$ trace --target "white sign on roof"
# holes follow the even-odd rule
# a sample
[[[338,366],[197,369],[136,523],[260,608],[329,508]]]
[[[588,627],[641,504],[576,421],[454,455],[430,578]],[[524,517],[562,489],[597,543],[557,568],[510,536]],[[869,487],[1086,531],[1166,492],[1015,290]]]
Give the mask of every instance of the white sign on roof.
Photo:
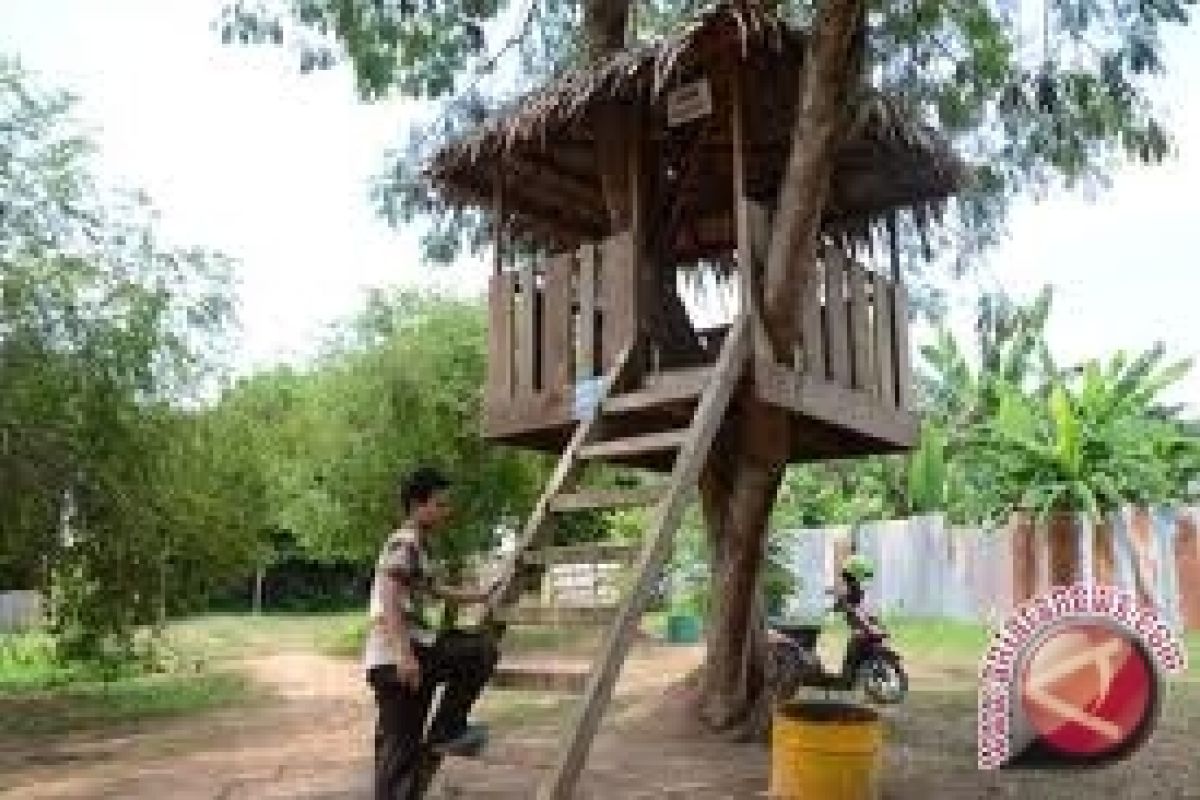
[[[667,97],[667,122],[669,127],[676,127],[712,114],[713,104],[711,89],[708,79],[701,79],[671,91]]]

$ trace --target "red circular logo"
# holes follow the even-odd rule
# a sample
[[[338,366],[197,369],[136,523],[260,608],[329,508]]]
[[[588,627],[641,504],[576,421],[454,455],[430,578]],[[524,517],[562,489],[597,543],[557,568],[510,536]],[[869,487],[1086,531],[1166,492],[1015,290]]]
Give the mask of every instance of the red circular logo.
[[[1113,626],[1094,622],[1074,621],[1056,625],[1030,656],[1021,677],[1021,700],[1027,719],[1040,738],[1053,750],[1068,757],[1091,758],[1114,755],[1129,748],[1146,728],[1155,706],[1155,676],[1145,651],[1128,635]]]

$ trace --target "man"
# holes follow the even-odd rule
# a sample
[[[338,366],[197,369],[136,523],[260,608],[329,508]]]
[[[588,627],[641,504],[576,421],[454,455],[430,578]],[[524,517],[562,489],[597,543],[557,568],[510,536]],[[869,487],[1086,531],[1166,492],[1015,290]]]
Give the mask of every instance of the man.
[[[372,587],[369,630],[364,655],[368,681],[374,691],[378,712],[375,742],[375,800],[408,800],[417,797],[416,774],[424,745],[441,754],[470,754],[482,746],[483,729],[468,724],[467,715],[492,674],[499,655],[493,641],[486,636],[458,631],[436,633],[424,616],[429,601],[436,598],[460,604],[486,602],[487,592],[445,588],[436,578],[426,550],[428,540],[443,528],[451,513],[448,495],[449,481],[435,469],[417,469],[402,486],[400,502],[404,523],[390,535],[380,554]],[[436,685],[444,684],[444,694],[426,737],[424,727]]]

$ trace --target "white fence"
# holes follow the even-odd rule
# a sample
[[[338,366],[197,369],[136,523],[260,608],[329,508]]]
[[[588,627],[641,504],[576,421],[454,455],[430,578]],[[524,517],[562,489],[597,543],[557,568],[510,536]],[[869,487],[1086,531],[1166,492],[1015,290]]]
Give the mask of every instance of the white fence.
[[[1176,627],[1200,631],[1200,513],[1194,508],[1127,509],[1098,525],[1081,516],[1068,515],[1037,526],[1022,519],[997,530],[953,527],[941,515],[865,524],[852,531],[848,526],[788,531],[786,564],[799,583],[788,610],[803,615],[819,614],[828,602],[823,591],[835,581],[837,565],[850,551],[851,540],[876,566],[876,578],[868,585],[868,602],[882,612],[917,617],[936,617],[990,623],[1002,618],[1016,605],[1054,585],[1079,581],[1117,585],[1135,593]]]

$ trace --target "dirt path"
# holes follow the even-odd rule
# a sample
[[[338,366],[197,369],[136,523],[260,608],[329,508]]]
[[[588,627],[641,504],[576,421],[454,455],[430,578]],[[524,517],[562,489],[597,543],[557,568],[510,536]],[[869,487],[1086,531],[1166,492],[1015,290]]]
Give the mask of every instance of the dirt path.
[[[270,697],[216,713],[100,735],[74,737],[42,747],[38,752],[0,754],[0,786],[3,799],[133,798],[190,798],[346,797],[346,786],[356,786],[368,765],[366,749],[371,710],[354,665],[314,654],[289,652],[247,661],[246,670],[272,693]]]
[[[372,706],[355,664],[304,652],[288,652],[247,660],[244,668],[272,694],[243,707],[172,722],[57,741],[35,748],[0,750],[0,798],[7,800],[79,800],[95,798],[198,800],[368,800]],[[1200,683],[1189,681],[1175,688],[1162,724],[1148,748],[1123,765],[1084,773],[980,773],[975,769],[973,676],[963,670],[943,672],[918,668],[910,701],[889,715],[885,799],[890,800],[1004,798],[1055,800],[1097,795],[1124,800],[1195,800],[1200,797],[1200,771],[1191,739],[1200,727]],[[593,751],[580,793],[581,800],[628,800],[658,798],[704,800],[765,797],[768,756],[765,748],[679,740],[669,736],[668,686],[697,662],[696,650],[642,646],[629,665],[618,689],[618,700]],[[447,762],[437,794],[441,799],[529,800],[539,776],[553,761],[558,727],[571,707],[564,696],[500,692],[486,695],[481,712],[499,732],[483,760]]]
[[[305,652],[287,652],[245,660],[244,669],[270,696],[241,707],[191,718],[39,743],[37,747],[0,748],[0,798],[7,800],[81,800],[85,798],[245,800],[264,798],[352,800],[369,797],[370,740],[374,709],[356,663]],[[552,723],[567,707],[569,697],[498,692],[485,697],[480,712],[502,729],[517,728],[520,733],[499,738],[487,760],[467,768],[464,780],[468,785],[485,769],[489,795],[517,778],[523,784],[551,750],[557,732]],[[660,649],[633,658],[621,686],[622,693],[656,691],[696,662],[695,652]],[[454,770],[449,770],[443,794],[459,796]]]

